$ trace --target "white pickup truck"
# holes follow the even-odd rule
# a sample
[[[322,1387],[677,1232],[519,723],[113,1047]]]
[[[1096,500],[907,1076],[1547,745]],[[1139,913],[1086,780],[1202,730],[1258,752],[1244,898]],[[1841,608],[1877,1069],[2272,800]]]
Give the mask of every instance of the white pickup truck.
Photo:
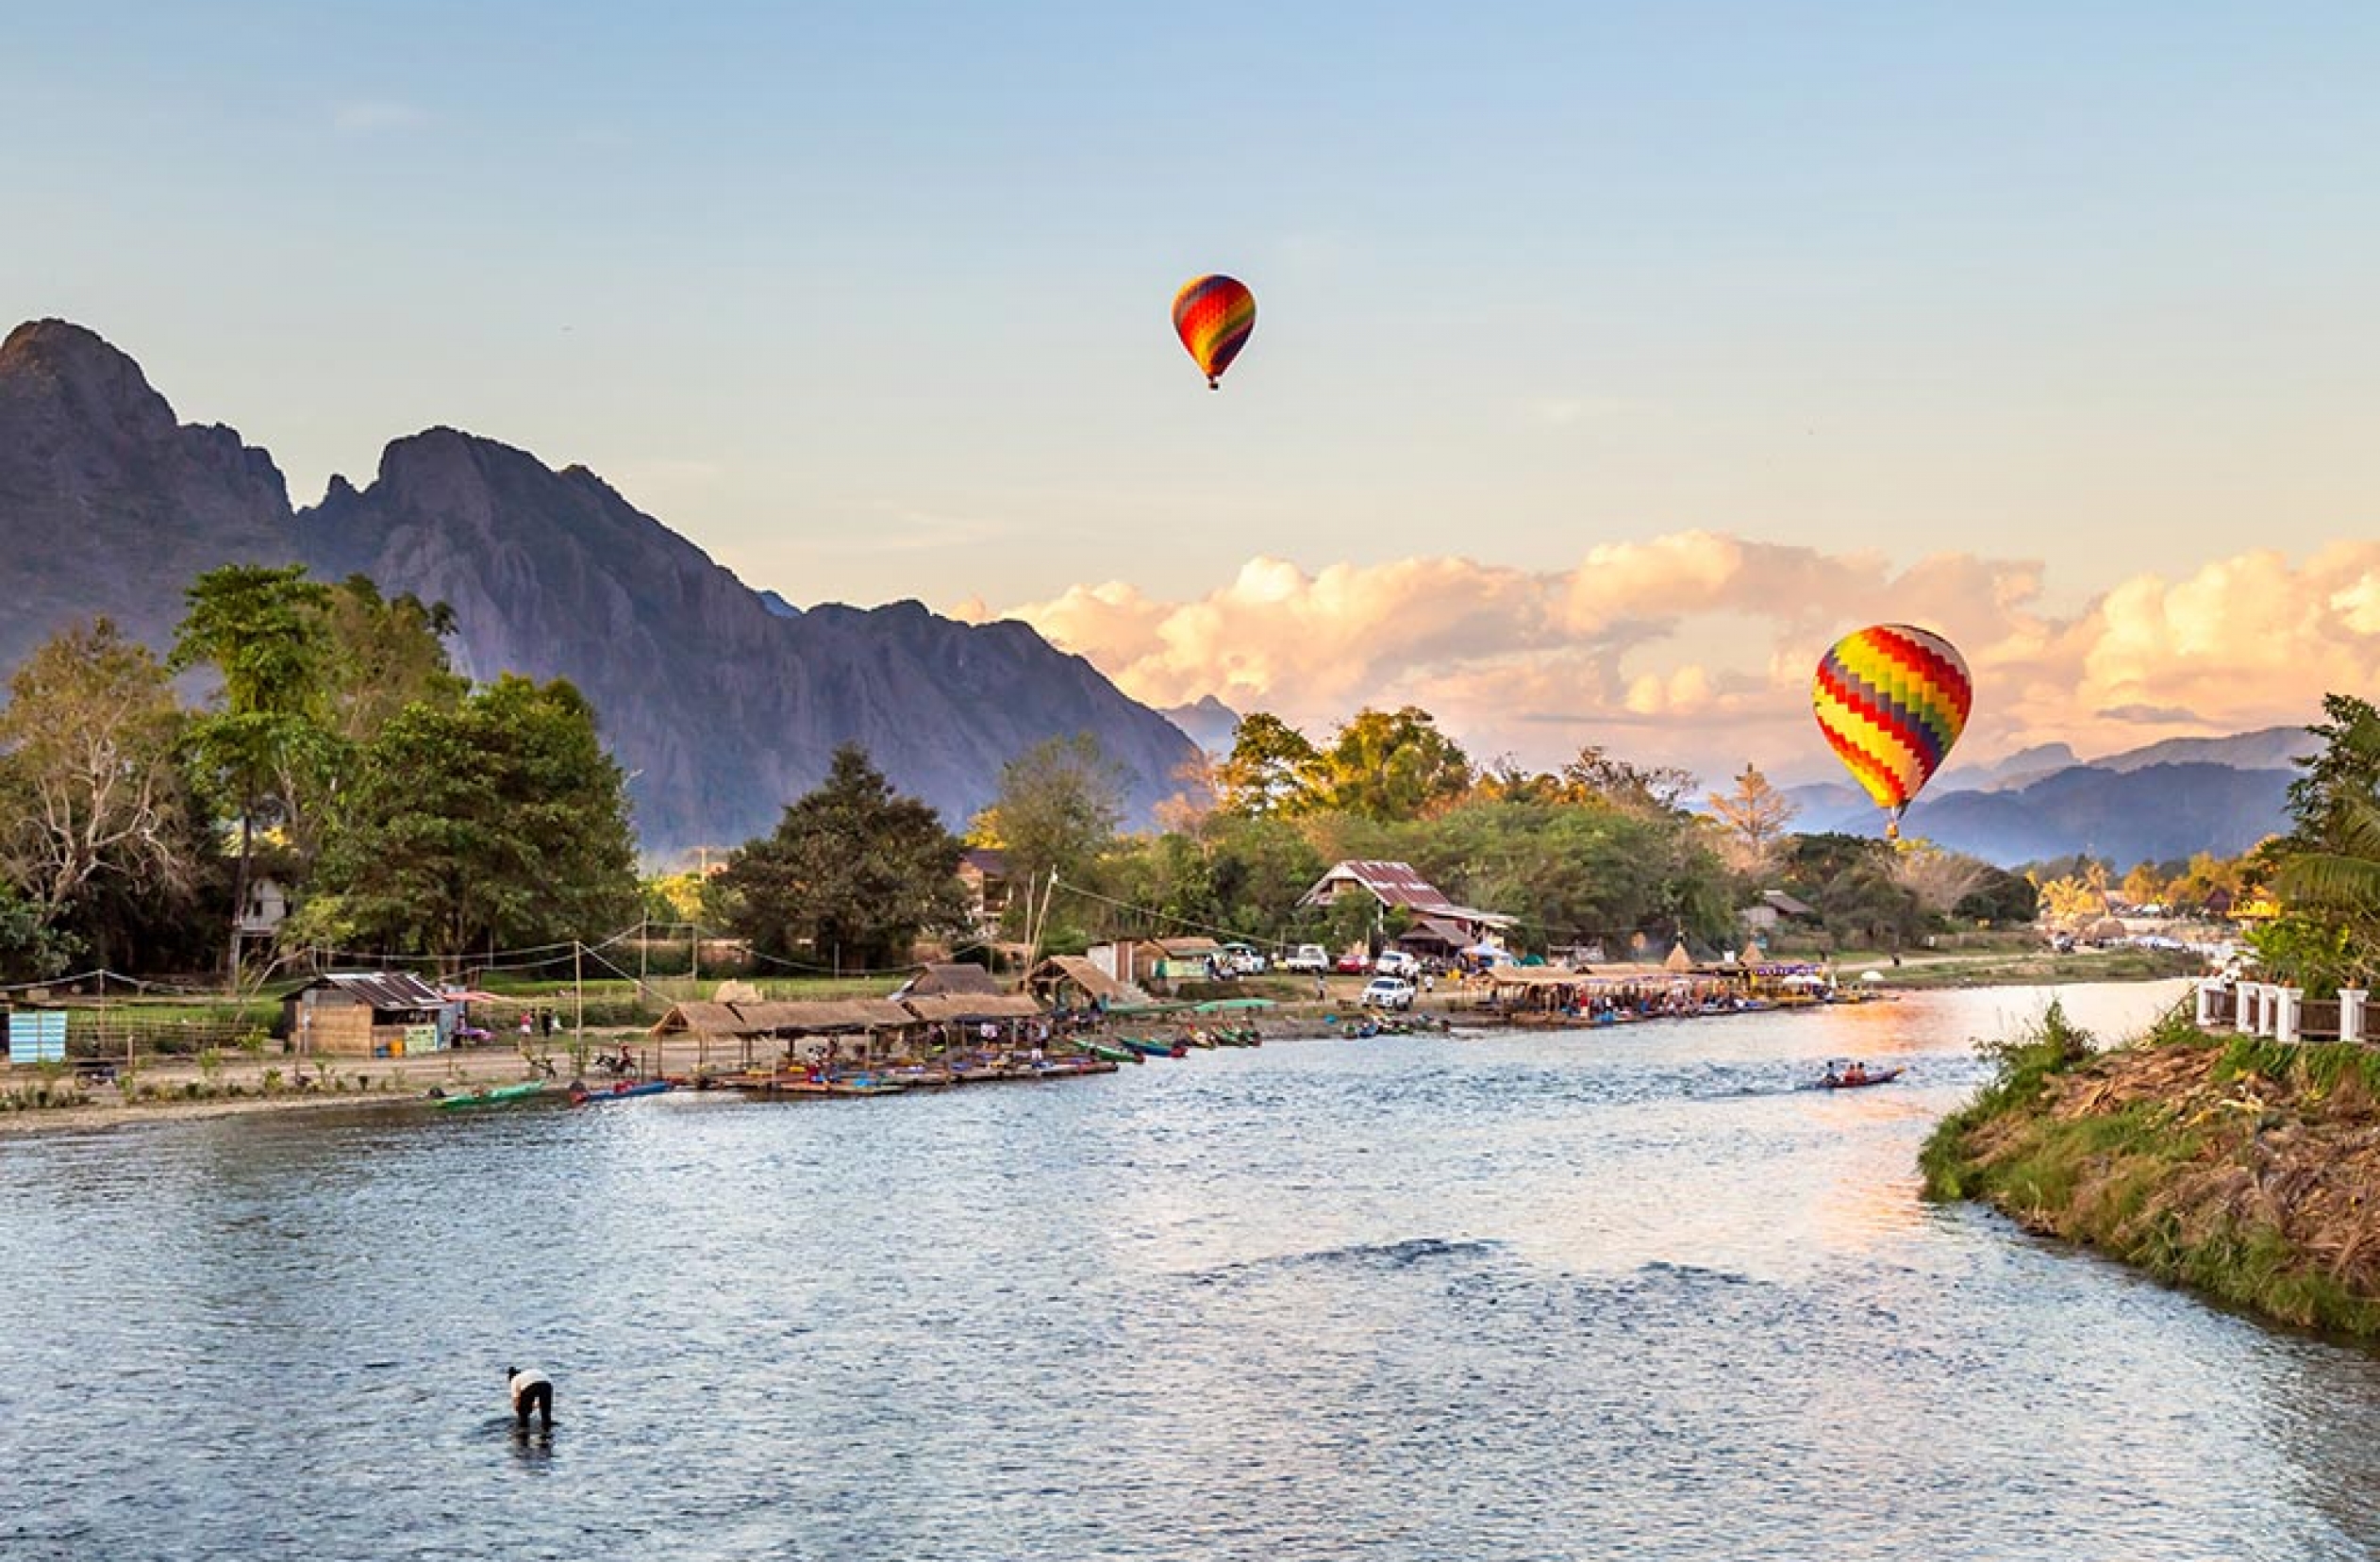
[[[1328,972],[1331,963],[1326,951],[1319,944],[1307,943],[1299,945],[1280,960],[1279,968],[1285,971],[1316,973]]]

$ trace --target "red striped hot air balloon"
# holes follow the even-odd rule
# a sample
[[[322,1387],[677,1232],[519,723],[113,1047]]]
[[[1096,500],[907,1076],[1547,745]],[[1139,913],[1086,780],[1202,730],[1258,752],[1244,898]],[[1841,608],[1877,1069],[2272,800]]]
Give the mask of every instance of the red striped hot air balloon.
[[[1176,333],[1212,389],[1219,389],[1220,378],[1248,341],[1255,321],[1255,303],[1251,291],[1228,275],[1209,274],[1193,278],[1177,292],[1172,308]]]
[[[1959,738],[1972,706],[1972,684],[1964,659],[1948,640],[1927,630],[1897,623],[1861,628],[1835,642],[1819,663],[1812,685],[1813,707],[1819,725],[1844,766],[1882,808],[1889,810],[1887,838],[1897,839],[1900,818]]]

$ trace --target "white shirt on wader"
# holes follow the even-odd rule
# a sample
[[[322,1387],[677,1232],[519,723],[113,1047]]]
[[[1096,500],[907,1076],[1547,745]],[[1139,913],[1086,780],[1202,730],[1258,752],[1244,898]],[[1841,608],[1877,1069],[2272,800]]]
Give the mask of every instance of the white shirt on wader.
[[[527,1369],[517,1371],[509,1380],[508,1388],[511,1405],[517,1414],[524,1396],[532,1388],[542,1385],[550,1385],[550,1380],[541,1372],[534,1369]]]

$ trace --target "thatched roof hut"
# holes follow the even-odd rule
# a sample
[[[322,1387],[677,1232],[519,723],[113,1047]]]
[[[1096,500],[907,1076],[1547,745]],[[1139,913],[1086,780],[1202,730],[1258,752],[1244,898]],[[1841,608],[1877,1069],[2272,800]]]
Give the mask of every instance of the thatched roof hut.
[[[709,1001],[689,1001],[674,1005],[652,1028],[650,1034],[657,1039],[675,1034],[687,1034],[714,1037],[740,1037],[754,1034],[750,1024],[733,1005]]]
[[[1052,955],[1034,967],[1025,979],[1025,988],[1047,1000],[1070,985],[1082,992],[1087,999],[1116,1003],[1136,1001],[1133,991],[1084,955]]]
[[[1039,1003],[1024,993],[993,993],[982,994],[943,994],[913,996],[904,1000],[904,1006],[923,1022],[974,1023],[978,1022],[1039,1018],[1043,1012]]]
[[[964,962],[928,963],[890,996],[896,1001],[914,996],[951,994],[993,994],[1000,990],[990,972],[983,967]]]

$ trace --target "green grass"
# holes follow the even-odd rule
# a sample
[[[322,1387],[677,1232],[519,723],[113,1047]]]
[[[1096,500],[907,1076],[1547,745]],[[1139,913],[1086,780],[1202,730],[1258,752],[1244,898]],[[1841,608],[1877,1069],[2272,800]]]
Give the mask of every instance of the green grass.
[[[2253,1130],[2239,1119],[2187,1117],[2176,1101],[2146,1100],[2091,1115],[2054,1117],[2043,1109],[2055,1080],[2090,1058],[2089,1038],[2071,1025],[2055,1004],[2039,1022],[2017,1037],[1983,1049],[1999,1063],[1993,1079],[1970,1105],[1939,1123],[1919,1155],[1927,1198],[1988,1202],[2034,1226],[2096,1248],[2155,1277],[2288,1323],[2364,1337],[2380,1333],[2380,1299],[2357,1293],[2312,1260],[2277,1229],[2189,1207],[2193,1177],[2208,1157]],[[2137,1045],[2222,1050],[2209,1073],[2216,1081],[2288,1080],[2319,1098],[2350,1079],[2380,1100],[2380,1054],[2335,1043],[2282,1047],[2253,1038],[2210,1039],[2173,1014]]]
[[[2334,1095],[2342,1083],[2353,1078],[2372,1098],[2380,1100],[2380,1051],[2361,1044],[2335,1042],[2297,1042],[2285,1045],[2271,1039],[2239,1035],[2229,1039],[2214,1070],[2217,1080],[2233,1081],[2251,1078],[2295,1083],[2317,1100]]]

